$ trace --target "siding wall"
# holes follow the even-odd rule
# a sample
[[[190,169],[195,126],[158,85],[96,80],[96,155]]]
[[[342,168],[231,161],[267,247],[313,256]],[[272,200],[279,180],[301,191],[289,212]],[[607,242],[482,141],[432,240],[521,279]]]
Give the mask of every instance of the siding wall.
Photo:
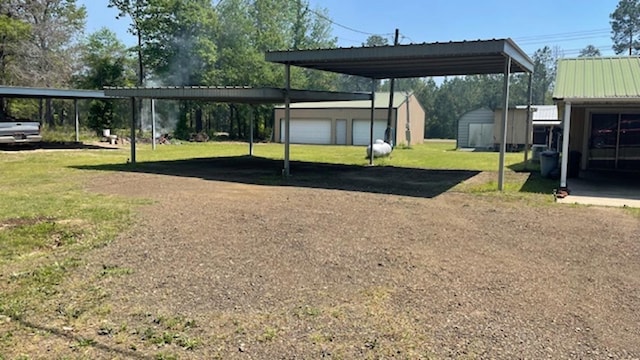
[[[353,121],[360,119],[370,119],[371,113],[370,108],[321,108],[322,104],[318,103],[316,108],[290,108],[290,118],[298,120],[310,119],[330,119],[332,131],[332,139],[331,144],[336,144],[336,124],[337,120],[346,120],[346,137],[348,145],[352,145],[353,133]],[[423,137],[425,126],[425,113],[415,96],[411,95],[409,102],[410,120],[412,133],[411,138],[411,144],[420,144],[424,141]],[[394,127],[395,135],[394,145],[399,144],[406,144],[406,112],[407,106],[405,101],[398,108],[393,110],[392,115],[392,127]],[[274,108],[274,140],[279,142],[281,129],[281,122],[283,122],[285,117],[285,108]],[[377,108],[374,113],[375,120],[383,120],[386,122],[388,112],[386,108]],[[394,96],[404,96],[399,93]]]
[[[421,144],[424,142],[425,128],[425,112],[424,110],[415,96],[412,95],[409,97],[408,108],[410,116],[409,119],[411,134],[410,144]],[[407,136],[406,132],[407,128],[407,103],[406,99],[397,110],[398,115],[397,119],[395,139],[396,138],[395,144],[400,145],[408,145]],[[399,94],[395,96],[405,96],[400,94]]]
[[[494,121],[494,114],[490,109],[486,108],[482,108],[473,110],[466,113],[458,120],[458,125],[457,148],[463,148],[467,147],[469,140],[469,124],[492,124]]]
[[[526,142],[527,130],[527,114],[526,109],[508,109],[507,136],[507,140],[506,144],[515,146],[519,145],[523,146]],[[499,144],[502,137],[502,109],[497,109],[495,112],[494,133],[495,143]],[[532,144],[532,138],[530,133],[529,144]]]

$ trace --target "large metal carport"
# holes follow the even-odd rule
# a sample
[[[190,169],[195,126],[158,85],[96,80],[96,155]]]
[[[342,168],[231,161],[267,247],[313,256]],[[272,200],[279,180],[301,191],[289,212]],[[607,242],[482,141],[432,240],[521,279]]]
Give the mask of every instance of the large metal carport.
[[[130,98],[132,107],[131,138],[131,162],[136,163],[135,136],[136,110],[136,99],[196,100],[223,103],[239,103],[256,105],[261,104],[288,104],[294,102],[311,102],[357,100],[367,100],[372,99],[372,94],[366,93],[332,92],[274,88],[228,87],[155,87],[151,88],[141,87],[116,87],[114,88],[105,88],[104,92],[106,96]],[[289,175],[289,143],[285,144],[284,165],[283,174]],[[251,136],[250,143],[250,153],[254,142]],[[253,126],[253,118],[250,125]],[[287,120],[289,115],[287,110]]]
[[[76,142],[79,142],[79,121],[78,100],[89,100],[96,99],[105,100],[109,99],[102,90],[89,90],[67,89],[37,88],[29,87],[0,86],[0,98],[19,98],[42,99],[60,99],[73,100],[74,106],[74,118]]]
[[[373,98],[375,91],[375,81],[381,79],[408,78],[456,75],[497,74],[501,73],[505,74],[503,91],[504,109],[508,109],[509,97],[509,78],[511,73],[529,73],[529,92],[528,129],[531,125],[530,107],[531,101],[531,83],[534,66],[533,61],[510,39],[483,40],[441,43],[433,43],[371,47],[281,51],[266,52],[266,61],[285,64],[285,89],[290,89],[290,66],[294,66],[364,77],[372,79],[371,146],[373,142]],[[498,188],[504,190],[504,167],[506,147],[507,112],[505,110],[502,121],[502,133],[500,153]],[[285,132],[285,143],[288,143],[289,111],[289,104],[285,102]],[[525,164],[527,160],[528,142],[525,151]]]

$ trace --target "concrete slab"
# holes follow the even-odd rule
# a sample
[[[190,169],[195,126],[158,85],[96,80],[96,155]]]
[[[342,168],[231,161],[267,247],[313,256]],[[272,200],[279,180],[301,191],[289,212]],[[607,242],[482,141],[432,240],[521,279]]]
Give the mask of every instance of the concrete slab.
[[[557,199],[557,203],[580,204],[589,205],[640,208],[640,174],[636,173],[616,172],[599,172],[592,171],[588,172],[581,172],[579,178],[568,179],[567,184],[571,194],[562,199]]]

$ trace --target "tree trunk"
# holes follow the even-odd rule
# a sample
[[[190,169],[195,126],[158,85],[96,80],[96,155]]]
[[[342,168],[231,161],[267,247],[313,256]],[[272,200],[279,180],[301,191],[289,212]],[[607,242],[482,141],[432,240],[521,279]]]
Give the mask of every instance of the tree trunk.
[[[235,106],[231,104],[229,106],[230,113],[229,114],[229,136],[230,138],[234,138],[235,134],[234,131],[234,123],[235,113],[237,112]]]
[[[5,121],[7,116],[6,111],[6,104],[5,99],[4,97],[0,97],[0,121]]]
[[[55,126],[53,115],[52,106],[52,102],[50,98],[49,98],[45,100],[45,116],[47,125],[51,128],[54,128]]]
[[[198,133],[202,132],[203,128],[203,113],[201,107],[199,107],[196,109],[195,116],[195,129],[196,133]]]
[[[43,99],[41,98],[39,99],[38,108],[38,119],[40,123],[43,123],[45,119],[44,118],[44,112]]]

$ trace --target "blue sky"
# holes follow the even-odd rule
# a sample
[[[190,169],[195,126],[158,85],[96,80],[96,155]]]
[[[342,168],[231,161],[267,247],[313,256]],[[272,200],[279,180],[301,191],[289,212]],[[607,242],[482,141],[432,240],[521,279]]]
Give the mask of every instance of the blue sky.
[[[386,36],[391,44],[396,27],[401,33],[401,44],[431,42],[441,42],[501,38],[512,38],[526,52],[531,55],[534,51],[546,45],[563,51],[559,54],[568,57],[575,57],[581,49],[590,44],[599,48],[603,55],[615,55],[611,49],[610,19],[609,14],[615,10],[618,0],[538,0],[534,1],[476,0],[309,0],[313,8],[321,7],[328,9],[329,16],[333,21],[333,35],[338,38],[338,45],[343,47],[360,46],[371,33]],[[128,45],[132,45],[136,42],[126,31],[129,24],[129,19],[115,20],[117,12],[107,7],[108,0],[78,0],[78,4],[87,6],[87,33],[91,33],[103,27],[107,27],[116,33],[120,39]]]

